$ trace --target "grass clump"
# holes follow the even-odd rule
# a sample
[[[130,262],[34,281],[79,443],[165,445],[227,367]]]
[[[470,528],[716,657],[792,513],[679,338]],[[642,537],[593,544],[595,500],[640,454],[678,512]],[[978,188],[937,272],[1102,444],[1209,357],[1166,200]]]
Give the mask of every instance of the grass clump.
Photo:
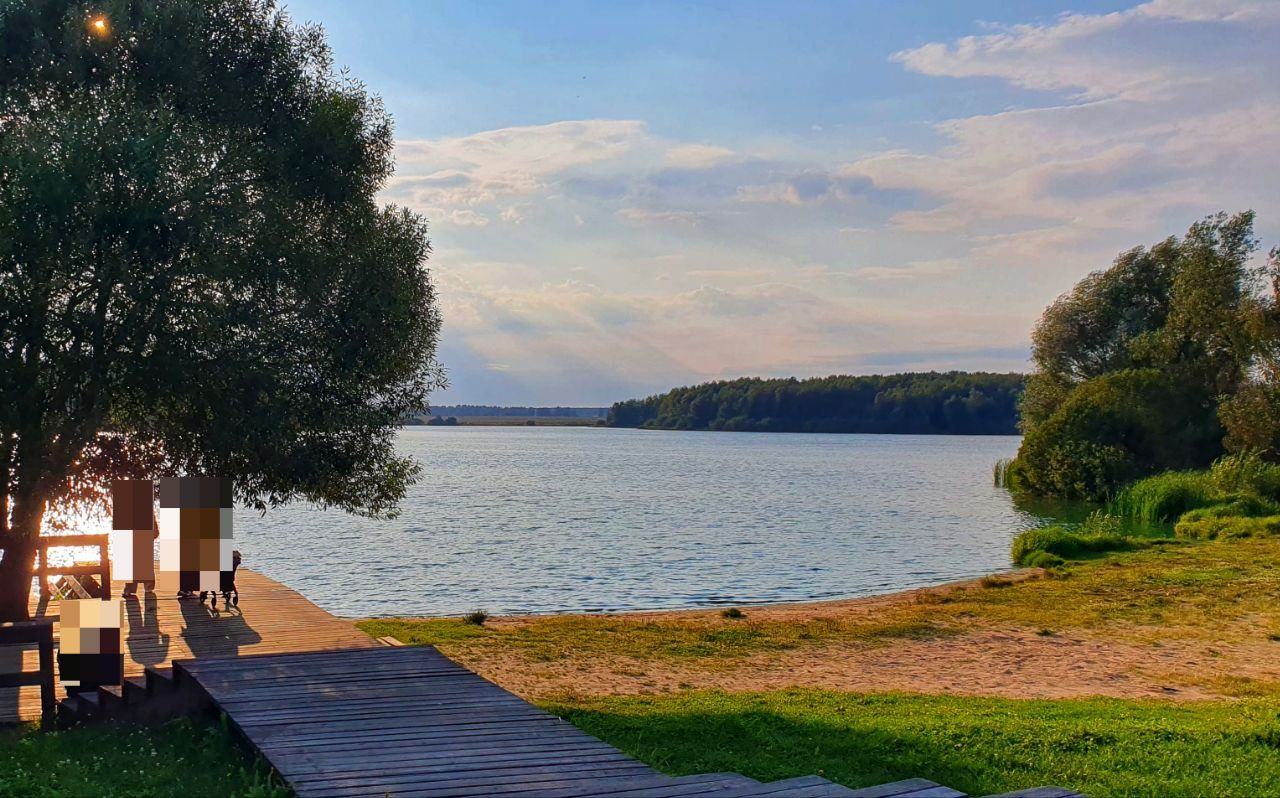
[[[287,798],[294,794],[273,771],[234,738],[229,729],[201,720],[181,718],[158,728],[114,722],[54,731],[41,731],[31,724],[0,730],[0,795],[51,798],[58,796],[94,796],[98,798],[132,798],[139,795],[160,798],[188,798],[195,795],[214,795],[232,798]]]
[[[721,613],[721,616],[727,619],[742,619],[746,617],[744,613],[738,608],[733,607],[724,609]]]
[[[1047,569],[1059,568],[1065,565],[1065,559],[1059,555],[1043,550],[1032,550],[1024,555],[1020,562],[1020,564],[1026,567],[1037,567]]]
[[[599,615],[549,616],[478,628],[449,619],[373,619],[357,623],[359,629],[374,637],[392,636],[409,645],[436,645],[447,655],[468,658],[512,654],[530,662],[597,661],[615,656],[645,662],[679,661],[702,662],[713,668],[751,656],[840,642],[880,645],[900,639],[926,639],[949,635],[951,631],[926,616],[927,608],[920,607],[914,612],[891,618],[765,620],[714,618],[654,618]]]
[[[1263,460],[1257,453],[1245,453],[1222,457],[1213,464],[1210,470],[1210,478],[1221,493],[1251,495],[1273,502],[1280,499],[1280,465]]]
[[[1209,472],[1201,471],[1174,471],[1160,474],[1137,481],[1122,489],[1108,508],[1116,515],[1146,523],[1165,523],[1174,521],[1188,511],[1218,503],[1222,501],[1222,493]]]
[[[1011,580],[1001,577],[993,575],[987,575],[980,578],[980,586],[986,589],[996,589],[1009,587],[1014,584]]]
[[[485,610],[475,610],[462,616],[463,623],[475,626],[483,626],[490,616]]]
[[[1011,556],[1016,564],[1024,566],[1054,567],[1062,564],[1065,559],[1077,559],[1088,555],[1116,551],[1127,551],[1144,545],[1142,541],[1114,532],[1098,531],[1075,531],[1057,526],[1027,530],[1014,538]]]
[[[1257,517],[1188,513],[1175,525],[1175,533],[1178,537],[1194,539],[1228,539],[1258,537],[1268,537],[1280,535],[1280,515]]]
[[[557,700],[544,706],[581,728],[670,774],[733,771],[764,782],[813,773],[854,788],[920,776],[978,796],[1032,786],[1057,783],[1092,795],[1241,796],[1280,795],[1280,735],[1275,728],[1280,703],[1268,698],[1247,698],[1239,701],[1180,703],[1105,699],[1033,700],[902,694],[866,694],[810,689],[761,692],[694,691],[662,696],[619,696]]]

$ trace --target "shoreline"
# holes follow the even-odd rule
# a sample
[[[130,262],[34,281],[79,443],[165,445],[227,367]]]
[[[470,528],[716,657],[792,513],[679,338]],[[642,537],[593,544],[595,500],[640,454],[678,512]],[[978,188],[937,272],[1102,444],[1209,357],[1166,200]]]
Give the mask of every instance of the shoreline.
[[[874,596],[736,606],[742,614],[723,615],[724,607],[581,614],[491,616],[474,625],[457,618],[391,617],[356,621],[367,634],[392,636],[408,644],[430,644],[480,674],[530,700],[553,700],[561,696],[658,695],[700,688],[740,692],[811,688],[853,693],[899,692],[1032,699],[1116,698],[1188,701],[1280,696],[1280,613],[1274,606],[1280,539],[1184,542],[1077,560],[1058,572],[1027,568]]]
[[[721,616],[722,612],[730,608],[780,615],[828,611],[837,612],[854,607],[908,601],[927,595],[942,596],[957,590],[979,588],[983,579],[1002,579],[1014,583],[1038,578],[1044,573],[1042,568],[1015,567],[1009,570],[989,572],[978,576],[914,588],[899,589],[888,592],[842,598],[746,603],[728,602],[711,606],[621,610],[584,611],[578,610],[501,614],[489,614],[488,624],[570,618],[643,619],[661,618],[674,620]],[[464,613],[418,615],[336,616],[350,621],[443,621],[457,619]]]

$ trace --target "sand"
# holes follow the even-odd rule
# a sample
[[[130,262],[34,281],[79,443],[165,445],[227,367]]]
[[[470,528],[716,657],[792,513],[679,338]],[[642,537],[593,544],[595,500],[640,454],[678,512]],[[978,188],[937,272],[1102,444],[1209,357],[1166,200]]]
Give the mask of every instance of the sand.
[[[517,650],[491,649],[448,652],[460,662],[529,700],[562,696],[650,694],[693,688],[717,688],[736,691],[807,687],[869,692],[900,691],[917,693],[1052,699],[1094,696],[1186,700],[1247,696],[1250,683],[1280,682],[1280,658],[1276,643],[1254,634],[1251,642],[1229,643],[1192,639],[1159,639],[1159,630],[1148,630],[1131,641],[1071,630],[1044,636],[1023,628],[976,625],[957,634],[930,639],[899,639],[871,644],[852,641],[726,659],[641,661],[624,657],[533,662]],[[819,603],[743,607],[751,620],[875,617],[901,603],[920,603],[922,593],[944,594],[959,587],[974,589],[975,581],[889,595]],[[719,618],[715,610],[624,614],[627,619]],[[536,618],[507,617],[491,620],[492,627],[509,628],[538,622]],[[1022,572],[1005,576],[1016,580],[1035,575]]]

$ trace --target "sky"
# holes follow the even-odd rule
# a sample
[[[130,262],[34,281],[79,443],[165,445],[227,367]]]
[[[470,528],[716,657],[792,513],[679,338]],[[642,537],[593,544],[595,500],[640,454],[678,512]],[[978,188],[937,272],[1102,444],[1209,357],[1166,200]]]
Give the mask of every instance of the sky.
[[[397,170],[380,197],[428,218],[434,251],[429,263],[445,319],[439,355],[451,382],[433,404],[601,405],[712,379],[944,370],[1028,371],[1030,331],[1045,306],[1089,272],[1107,267],[1118,252],[1162,240],[1212,212],[1254,209],[1264,249],[1280,239],[1280,0],[1153,0],[1147,3],[866,0],[843,2],[461,2],[296,0],[285,5],[292,19],[322,24],[338,64],[382,97],[395,122]]]

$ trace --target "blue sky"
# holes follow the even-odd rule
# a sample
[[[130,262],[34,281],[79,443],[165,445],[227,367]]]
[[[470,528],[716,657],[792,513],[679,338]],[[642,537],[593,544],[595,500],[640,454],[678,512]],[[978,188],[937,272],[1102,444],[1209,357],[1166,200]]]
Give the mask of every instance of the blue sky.
[[[293,19],[324,24],[337,62],[383,97],[396,122],[398,171],[382,198],[421,211],[431,223],[445,328],[440,355],[452,382],[436,403],[602,404],[691,382],[744,375],[810,375],[938,368],[1023,370],[1031,326],[1046,303],[1123,248],[1157,240],[1216,210],[1257,209],[1265,244],[1277,244],[1277,154],[1280,3],[1242,0],[1157,0],[1149,3],[974,2],[720,3],[447,3],[307,0],[287,4]]]

